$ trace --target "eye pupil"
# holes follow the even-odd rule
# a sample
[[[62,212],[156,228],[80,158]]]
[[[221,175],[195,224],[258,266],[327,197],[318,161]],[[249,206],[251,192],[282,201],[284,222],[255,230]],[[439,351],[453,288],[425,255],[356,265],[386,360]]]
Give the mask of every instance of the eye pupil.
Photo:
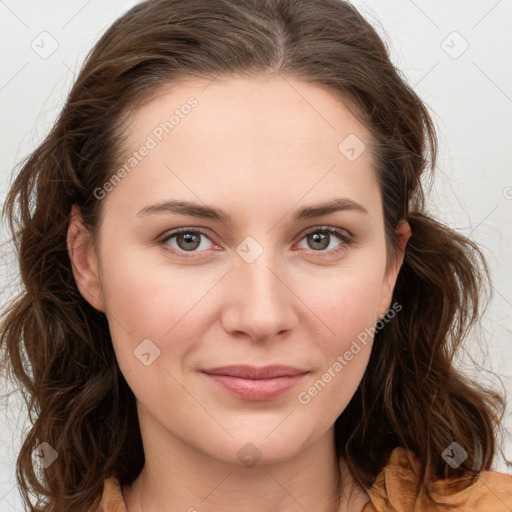
[[[311,241],[315,244],[320,244],[320,247],[313,247],[311,248],[318,249],[324,249],[329,246],[328,240],[329,242],[329,235],[324,234],[317,232],[314,233],[309,235],[308,238],[308,242]]]
[[[200,244],[200,235],[191,232],[186,233],[182,233],[177,235],[177,243],[180,248],[186,251],[190,251],[196,249]],[[185,241],[185,246],[180,242]]]

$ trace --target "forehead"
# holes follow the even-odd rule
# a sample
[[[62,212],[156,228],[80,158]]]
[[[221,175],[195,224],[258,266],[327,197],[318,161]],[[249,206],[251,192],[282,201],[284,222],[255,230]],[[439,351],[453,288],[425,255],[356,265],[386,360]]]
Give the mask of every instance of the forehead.
[[[128,179],[140,199],[154,197],[156,192],[176,196],[177,192],[219,199],[234,200],[232,194],[235,190],[239,199],[252,206],[275,200],[276,194],[291,205],[307,194],[309,199],[325,199],[325,195],[335,190],[341,194],[358,196],[359,201],[377,188],[369,146],[370,140],[368,131],[338,96],[320,85],[280,76],[268,78],[223,77],[212,80],[191,80],[179,82],[160,89],[146,103],[131,114],[125,135],[124,153],[120,165],[127,162],[143,146],[151,146],[143,158],[137,161]]]
[[[303,146],[302,141],[312,141],[303,149],[310,151],[316,147],[318,153],[326,150],[336,155],[340,150],[339,143],[349,135],[357,136],[361,141],[369,142],[369,133],[353,114],[342,96],[316,83],[307,83],[291,77],[256,77],[248,78],[233,76],[211,79],[184,80],[160,88],[150,96],[143,106],[132,113],[126,134],[129,140],[153,133],[158,140],[171,132],[177,143],[181,136],[190,140],[195,137],[195,142],[202,147],[217,145],[234,151],[254,146],[261,150],[267,147],[270,151],[276,147],[265,143],[276,142],[275,137],[279,136],[281,150],[289,149],[296,151]],[[239,144],[230,144],[235,139]]]

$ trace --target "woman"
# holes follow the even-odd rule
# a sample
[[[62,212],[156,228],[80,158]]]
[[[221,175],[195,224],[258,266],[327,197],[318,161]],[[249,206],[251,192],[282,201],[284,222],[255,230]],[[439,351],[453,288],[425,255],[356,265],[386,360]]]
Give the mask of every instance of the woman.
[[[157,0],[140,3],[114,23],[91,52],[50,135],[23,165],[4,205],[17,243],[25,292],[8,309],[2,328],[4,362],[27,391],[37,418],[19,453],[18,480],[28,506],[30,491],[42,498],[29,510],[62,511],[147,512],[169,510],[389,511],[394,510],[494,510],[512,506],[512,477],[490,470],[503,399],[462,376],[452,364],[453,354],[480,313],[479,288],[488,273],[482,254],[472,241],[430,218],[425,209],[420,177],[436,164],[436,136],[428,111],[413,91],[401,80],[376,32],[350,4],[338,0],[198,1]]]

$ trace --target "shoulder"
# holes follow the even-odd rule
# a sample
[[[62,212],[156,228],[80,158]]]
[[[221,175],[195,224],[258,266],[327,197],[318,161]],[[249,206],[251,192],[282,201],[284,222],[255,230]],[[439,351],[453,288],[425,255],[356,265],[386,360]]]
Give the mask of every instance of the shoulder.
[[[89,512],[127,512],[125,505],[119,480],[115,476],[111,476],[104,479],[103,490],[100,504],[98,508]]]
[[[429,512],[454,511],[491,512],[509,512],[512,508],[512,476],[503,473],[492,471],[481,472],[477,477],[467,476],[450,479],[440,479],[430,482],[426,489],[417,489],[421,464],[415,454],[411,451],[398,447],[393,450],[388,462],[378,475],[372,487],[368,492],[371,502],[364,507],[363,512],[393,512],[399,510],[428,510]]]
[[[379,473],[372,487],[368,492],[371,502],[364,507],[362,512],[394,512],[401,510],[440,512],[449,511],[494,512],[509,512],[512,508],[512,476],[500,472],[486,471],[480,474],[476,479],[465,477],[434,481],[429,484],[428,491],[424,489],[417,490],[421,464],[413,452],[400,448],[395,448],[391,454],[387,464]],[[105,479],[100,507],[93,512],[126,512],[120,484],[117,478],[113,476]]]

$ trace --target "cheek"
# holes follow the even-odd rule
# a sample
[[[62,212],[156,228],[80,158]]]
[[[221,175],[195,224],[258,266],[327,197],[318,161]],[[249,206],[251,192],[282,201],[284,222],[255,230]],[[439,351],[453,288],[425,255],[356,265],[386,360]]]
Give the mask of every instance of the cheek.
[[[300,389],[297,398],[298,402],[303,405],[311,412],[315,411],[320,415],[325,415],[324,420],[326,425],[334,421],[345,408],[355,392],[363,376],[370,356],[375,326],[377,320],[384,265],[370,264],[346,268],[335,275],[330,275],[321,286],[317,280],[315,285],[303,290],[304,300],[317,315],[323,326],[321,333],[315,337],[314,345],[322,354],[322,364],[313,378]]]
[[[374,325],[378,318],[385,267],[385,262],[368,258],[364,258],[365,254],[360,254],[356,263],[347,263],[335,271],[319,273],[316,278],[309,277],[297,282],[295,288],[306,303],[317,316],[323,327],[331,348],[336,347],[343,348],[342,344],[354,338],[361,332]]]
[[[201,325],[193,320],[199,315],[204,317],[202,299],[220,278],[210,270],[197,267],[180,268],[176,266],[164,265],[161,260],[156,260],[144,250],[130,250],[114,252],[115,243],[112,237],[110,242],[102,247],[102,285],[103,295],[107,310],[112,338],[120,366],[128,370],[140,364],[134,357],[134,351],[145,340],[151,340],[162,353],[172,350],[174,356],[180,356],[179,352],[187,350],[187,343],[173,343],[178,336],[182,341],[196,338],[196,329]]]

